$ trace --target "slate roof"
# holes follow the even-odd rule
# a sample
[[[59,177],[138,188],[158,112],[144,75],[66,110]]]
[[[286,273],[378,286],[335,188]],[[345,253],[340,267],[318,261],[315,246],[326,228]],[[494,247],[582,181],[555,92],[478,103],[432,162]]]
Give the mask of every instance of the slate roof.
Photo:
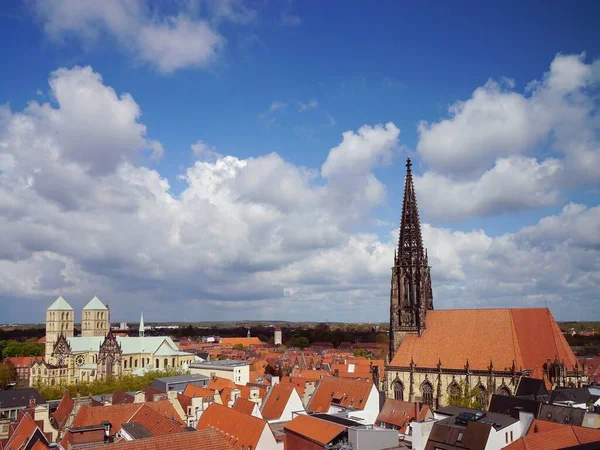
[[[12,409],[21,408],[29,406],[31,399],[35,400],[36,405],[45,404],[48,402],[41,396],[35,388],[23,388],[21,389],[14,389],[0,390],[0,404],[2,409]]]
[[[277,384],[270,390],[261,409],[261,414],[265,420],[275,420],[280,418],[295,388],[293,386]]]
[[[48,311],[73,311],[73,308],[66,301],[62,296],[59,296],[50,306],[47,310]]]
[[[514,362],[517,369],[531,369],[543,366],[548,358],[554,360],[556,356],[570,369],[574,367],[576,362],[574,355],[548,308],[533,308],[529,309],[482,309],[460,310],[433,310],[427,312],[425,330],[421,336],[410,334],[404,338],[390,365],[395,366],[408,367],[412,359],[418,367],[435,367],[441,359],[442,367],[449,368],[463,369],[468,358],[471,370],[487,370],[492,359],[495,370],[508,370]],[[455,339],[446,339],[453,335]]]
[[[596,402],[600,397],[597,395],[592,395],[588,388],[573,388],[565,389],[557,388],[551,393],[550,398],[550,403],[570,401],[576,403],[586,403],[589,401]]]
[[[285,431],[290,431],[316,443],[324,446],[332,441],[346,430],[344,426],[310,416],[300,414],[284,426]]]
[[[107,444],[100,444],[86,448],[86,450],[233,450],[233,448],[220,433],[215,430],[209,429],[199,431],[180,433],[181,434],[163,436],[141,439],[130,441],[120,441],[119,443]]]
[[[515,418],[519,419],[519,411],[529,412],[533,414],[536,419],[539,415],[539,411],[541,404],[539,401],[527,398],[522,398],[511,396],[506,396],[493,394],[488,411],[503,414],[507,414]]]
[[[584,409],[571,407],[567,406],[547,404],[542,404],[540,408],[539,418],[549,422],[555,422],[561,424],[566,424],[578,426],[582,426],[585,416],[586,410]]]
[[[83,309],[83,311],[90,310],[100,310],[107,311],[108,309],[106,305],[101,302],[98,298],[98,297],[94,296],[90,301]]]
[[[211,429],[216,429],[223,435],[228,436],[228,441],[234,448],[239,449],[243,445],[245,449],[251,445],[252,449],[256,449],[264,429],[268,426],[267,422],[255,417],[215,403],[212,403],[204,412],[200,417],[197,426],[197,430]]]

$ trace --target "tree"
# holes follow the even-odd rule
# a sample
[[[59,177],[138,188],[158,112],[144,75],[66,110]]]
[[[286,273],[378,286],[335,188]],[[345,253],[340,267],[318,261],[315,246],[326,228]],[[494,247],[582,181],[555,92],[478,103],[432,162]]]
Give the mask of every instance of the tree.
[[[450,393],[449,405],[467,408],[477,409],[481,409],[482,405],[479,388],[470,386],[464,379],[463,381],[450,387],[451,392]]]
[[[363,349],[355,349],[353,352],[353,356],[358,358],[359,357],[366,357],[370,356],[369,352]]]
[[[299,337],[295,339],[294,339],[292,343],[292,347],[297,347],[303,349],[310,346],[310,342],[308,338],[304,337]]]
[[[378,333],[375,340],[378,344],[379,343],[389,344],[389,335],[386,333]]]
[[[243,344],[240,343],[238,344],[233,345],[232,349],[234,350],[238,350],[242,351],[246,349],[245,348]]]
[[[10,363],[2,363],[0,366],[0,389],[4,389],[12,382],[16,381],[17,375],[15,367]]]

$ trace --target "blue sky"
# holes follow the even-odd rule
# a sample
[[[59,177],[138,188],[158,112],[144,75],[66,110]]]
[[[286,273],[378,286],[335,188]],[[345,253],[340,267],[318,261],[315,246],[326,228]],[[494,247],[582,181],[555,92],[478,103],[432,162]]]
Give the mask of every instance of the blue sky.
[[[129,125],[143,124],[147,130],[123,141],[99,140],[84,133],[97,112],[90,106],[80,114],[87,119],[75,141],[57,141],[56,173],[75,160],[90,183],[102,183],[92,161],[72,153],[90,145],[132,149],[112,156],[140,170],[147,169],[171,185],[164,193],[178,202],[178,221],[193,215],[182,200],[192,184],[186,173],[201,160],[215,166],[226,156],[249,162],[275,153],[294,174],[310,172],[307,192],[289,192],[290,198],[277,200],[309,223],[328,223],[332,216],[346,218],[307,246],[313,253],[302,251],[295,256],[283,236],[269,269],[257,269],[251,256],[233,254],[212,264],[199,264],[202,254],[189,255],[176,296],[163,274],[148,278],[146,269],[106,249],[92,262],[86,260],[86,248],[133,224],[121,217],[107,219],[111,233],[86,238],[76,252],[39,239],[15,252],[6,251],[4,271],[27,265],[22,284],[7,283],[0,290],[0,304],[10,305],[9,320],[29,320],[29,315],[14,303],[19,298],[40,309],[61,291],[76,307],[97,290],[120,305],[116,310],[123,318],[134,318],[143,305],[156,320],[164,300],[163,289],[179,303],[198,311],[189,317],[203,318],[203,310],[216,318],[292,318],[295,312],[281,313],[288,301],[337,305],[348,302],[338,320],[385,320],[392,235],[399,219],[406,154],[414,157],[418,191],[423,221],[432,228],[425,232],[427,246],[439,245],[437,266],[433,266],[436,305],[443,307],[484,306],[542,306],[549,302],[559,319],[598,310],[590,293],[598,290],[598,261],[572,276],[582,284],[544,285],[544,265],[526,280],[499,272],[488,256],[502,249],[505,234],[522,252],[534,245],[566,254],[576,268],[582,246],[563,248],[568,239],[550,231],[543,243],[524,242],[525,227],[542,227],[545,216],[565,221],[565,204],[582,204],[585,224],[577,226],[588,259],[599,247],[590,235],[597,229],[598,181],[590,168],[597,160],[598,118],[597,111],[600,10],[596,2],[506,3],[501,4],[423,2],[416,6],[398,2],[304,2],[182,1],[169,6],[153,3],[109,1],[101,7],[57,0],[45,2],[11,2],[0,7],[0,34],[3,43],[0,100],[10,112],[2,141],[8,154],[27,154],[12,148],[11,129],[18,114],[44,122],[35,124],[36,133],[52,139],[54,120],[26,109],[31,101],[62,111],[60,93],[49,85],[50,74],[61,68],[71,72],[87,66],[102,80],[97,89],[112,88],[118,96],[128,92],[141,112]],[[313,271],[326,253],[334,265],[348,243],[374,233],[364,248],[373,249],[364,260],[355,255],[356,269],[331,273],[329,279],[312,280]],[[325,215],[308,218],[294,202],[304,194],[321,196],[320,187],[333,197],[350,191],[342,213],[329,203],[311,208]],[[341,134],[392,122],[400,131],[391,144],[366,137],[353,147]],[[236,185],[233,200],[273,206],[256,192],[279,188],[260,165],[251,178],[264,176],[265,186]],[[322,167],[334,148],[359,154],[354,167],[335,168],[328,177]],[[490,239],[475,264],[455,233],[479,233]],[[56,266],[47,286],[32,274],[44,271],[40,256],[81,271],[76,283]],[[77,212],[58,201],[60,217],[82,220],[78,213],[101,214],[98,200],[73,197],[86,208]],[[505,157],[509,168],[520,167],[518,181],[500,178],[488,185],[486,176]],[[233,267],[245,279],[231,295],[220,288],[223,276]],[[332,321],[339,306],[324,306],[321,312],[298,311],[300,318],[318,320],[323,313]],[[51,227],[25,212],[16,220],[4,209],[5,223],[19,228],[19,219]],[[485,113],[494,103],[510,118],[523,117],[522,125]],[[200,140],[218,157],[196,154],[189,148]],[[247,236],[230,236],[249,245],[249,255],[263,248]],[[585,146],[589,152],[577,170],[568,167]],[[478,192],[477,207],[463,205],[464,193]],[[160,159],[143,150],[156,142],[164,149]],[[67,94],[75,77],[56,75]],[[285,228],[283,216],[271,223],[267,233]],[[65,179],[53,179],[45,182],[76,191]],[[570,76],[568,92],[552,82]],[[462,114],[448,111],[456,102],[466,102]],[[565,130],[563,117],[571,117],[574,137]],[[532,80],[540,80],[539,91],[525,89]],[[486,96],[470,104],[478,87]],[[262,286],[246,298],[242,293],[262,282]],[[358,282],[355,270],[373,275]],[[190,279],[204,279],[200,292]],[[482,275],[485,260],[494,267]],[[469,289],[468,301],[456,292]],[[463,191],[448,192],[449,182]],[[117,164],[102,172],[118,173]],[[216,220],[231,218],[221,210]],[[163,250],[147,257],[164,257]],[[423,120],[429,130],[418,131]],[[284,168],[269,166],[280,175]],[[168,317],[183,318],[176,310]],[[491,289],[490,300],[481,296]],[[498,189],[508,191],[498,199]],[[498,86],[485,85],[492,78]]]

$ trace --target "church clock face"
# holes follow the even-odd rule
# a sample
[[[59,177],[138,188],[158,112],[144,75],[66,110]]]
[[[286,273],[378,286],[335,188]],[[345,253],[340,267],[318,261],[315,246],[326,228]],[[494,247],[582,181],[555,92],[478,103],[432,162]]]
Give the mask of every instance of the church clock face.
[[[80,367],[84,365],[85,361],[85,359],[83,355],[78,355],[75,361],[77,366]]]

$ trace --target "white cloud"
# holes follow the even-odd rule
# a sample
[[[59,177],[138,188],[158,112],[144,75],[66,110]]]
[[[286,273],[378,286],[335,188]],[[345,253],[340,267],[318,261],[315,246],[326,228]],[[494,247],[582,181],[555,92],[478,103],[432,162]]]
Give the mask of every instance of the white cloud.
[[[316,109],[318,106],[318,101],[315,99],[310,99],[309,101],[305,103],[299,102],[299,108],[298,110],[300,113],[308,111],[312,109]]]
[[[434,123],[422,122],[419,127],[419,141],[417,149],[423,158],[434,170],[474,176],[486,169],[499,157],[532,153],[548,142],[555,151],[577,160],[590,157],[595,161],[598,156],[598,141],[590,135],[592,112],[597,109],[597,102],[585,89],[598,83],[598,79],[593,74],[593,64],[585,64],[584,55],[562,55],[558,54],[541,81],[531,82],[528,87],[529,96],[514,91],[514,82],[507,82],[503,85],[492,80],[475,90],[471,98],[454,104],[449,108],[450,118]],[[589,169],[585,175],[590,176]]]
[[[168,16],[154,13],[140,0],[123,1],[115,0],[96,1],[92,0],[40,0],[35,3],[35,8],[48,36],[58,40],[67,35],[79,36],[87,46],[91,45],[102,36],[106,34],[112,38],[126,51],[130,52],[139,60],[155,67],[161,72],[168,73],[187,67],[203,67],[213,61],[225,41],[223,37],[205,20],[194,18],[182,10],[177,14]]]
[[[284,12],[282,12],[280,16],[280,24],[283,26],[289,26],[293,27],[295,26],[299,26],[303,23],[301,19],[298,15]]]
[[[198,140],[195,144],[191,145],[191,150],[195,157],[201,160],[213,161],[222,158],[223,155],[217,152],[215,147],[207,144],[201,140]]]
[[[416,180],[420,194],[420,200],[429,212],[429,217],[460,219],[472,216],[486,216],[555,204],[561,200],[560,190],[600,182],[600,149],[598,111],[598,97],[593,94],[593,88],[598,86],[600,78],[596,75],[600,62],[586,64],[584,55],[562,55],[558,54],[541,80],[529,82],[524,95],[515,91],[515,82],[506,78],[500,83],[490,80],[483,86],[476,89],[469,100],[456,102],[449,108],[450,117],[435,123],[422,122],[419,126],[418,152],[427,166],[426,172]]]

